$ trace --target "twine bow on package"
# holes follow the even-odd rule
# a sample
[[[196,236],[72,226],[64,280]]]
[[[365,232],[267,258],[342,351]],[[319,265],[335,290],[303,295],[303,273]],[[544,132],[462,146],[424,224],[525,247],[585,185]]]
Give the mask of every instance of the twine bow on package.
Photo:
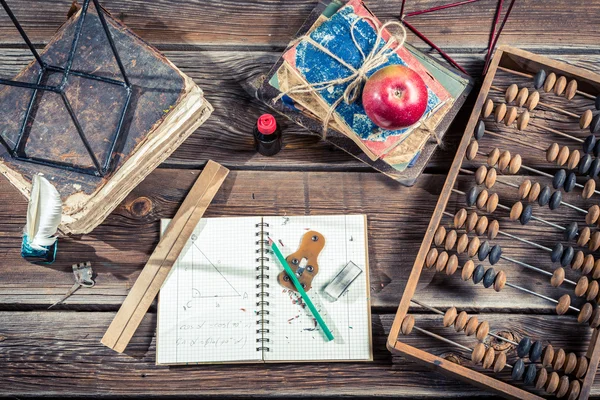
[[[318,4],[281,57],[268,74],[248,82],[253,94],[266,104],[341,149],[405,185],[412,185],[423,170],[435,148],[441,141],[444,133],[471,89],[472,82],[466,75],[444,66],[405,43],[406,33],[401,23],[396,21],[380,22],[359,0],[341,1],[324,0]],[[425,112],[418,122],[402,129],[388,130],[378,127],[367,115],[361,99],[362,89],[369,76],[390,65],[406,66],[416,72],[427,86],[427,104]]]

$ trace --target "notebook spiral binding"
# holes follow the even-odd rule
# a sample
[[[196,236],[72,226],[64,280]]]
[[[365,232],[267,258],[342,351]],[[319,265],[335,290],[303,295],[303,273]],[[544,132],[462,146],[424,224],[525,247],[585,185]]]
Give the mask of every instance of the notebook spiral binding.
[[[270,257],[269,242],[268,237],[270,233],[264,230],[269,227],[268,223],[261,222],[254,225],[257,228],[261,228],[255,234],[258,238],[255,243],[257,247],[256,252],[257,256],[255,260],[257,264],[256,269],[258,273],[256,277],[258,282],[256,286],[258,290],[256,295],[257,299],[256,306],[261,308],[256,314],[258,318],[256,322],[257,326],[256,333],[261,336],[256,339],[257,346],[256,351],[268,352],[270,349],[267,344],[270,340],[265,335],[269,333],[269,321],[268,316],[270,312],[264,308],[269,306],[269,302],[267,299],[269,296],[269,283],[267,283],[269,276],[265,273],[269,270],[269,266],[265,264],[270,261]]]

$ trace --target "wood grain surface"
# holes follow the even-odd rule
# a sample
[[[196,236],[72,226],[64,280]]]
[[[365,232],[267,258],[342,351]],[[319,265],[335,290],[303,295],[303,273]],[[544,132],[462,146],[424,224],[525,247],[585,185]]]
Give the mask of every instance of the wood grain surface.
[[[394,357],[384,348],[390,325],[474,100],[466,105],[451,128],[444,150],[438,151],[425,175],[411,188],[402,187],[284,120],[284,151],[269,159],[253,151],[251,130],[257,116],[266,111],[241,88],[246,79],[268,70],[315,4],[315,0],[213,0],[209,1],[153,0],[108,0],[102,4],[147,41],[164,51],[167,57],[198,83],[215,109],[213,116],[126,198],[107,220],[90,234],[60,239],[57,263],[46,267],[27,264],[19,255],[27,203],[4,178],[0,178],[0,388],[0,397],[119,397],[206,396],[221,398],[260,396],[273,398],[342,396],[416,398],[490,397],[488,393],[442,376],[401,357]],[[125,354],[116,354],[99,341],[159,240],[159,219],[172,217],[209,158],[233,170],[206,213],[207,217],[258,215],[300,215],[366,213],[368,218],[375,362],[371,363],[155,367],[155,308],[145,317]],[[489,321],[493,330],[508,330],[518,338],[527,333],[574,352],[583,350],[582,345],[553,327],[580,332],[573,315],[553,316],[551,303],[505,290],[504,294],[427,270],[422,279],[418,300],[443,309],[451,303]],[[600,12],[598,1],[518,1],[499,42],[521,47],[597,71],[600,30],[592,29]],[[414,17],[410,21],[475,75],[481,72],[495,0],[483,0],[465,7]],[[8,0],[37,47],[43,46],[63,22],[71,0]],[[11,77],[32,59],[5,14],[0,13],[0,77]],[[98,274],[96,287],[80,290],[62,305],[46,310],[72,286],[71,263],[91,260]],[[555,298],[569,290],[549,287],[544,277],[531,274],[502,260],[496,268],[506,270],[510,280]],[[500,228],[551,247],[558,235],[539,224],[531,224],[525,234],[519,225],[509,222],[506,213],[499,213]],[[513,241],[498,240],[507,255],[551,270],[550,258]],[[468,365],[466,355],[414,333],[403,340],[436,355],[453,357]],[[401,0],[370,1],[366,5],[384,21],[399,14]],[[573,128],[572,121],[539,109],[532,117],[550,121],[583,138],[587,132]],[[435,316],[413,306],[417,323],[443,333]],[[445,4],[447,0],[409,0],[405,12]],[[537,207],[534,214],[562,224],[560,215]],[[528,149],[500,139],[497,145],[518,152]],[[499,189],[501,202],[515,201],[515,192]],[[448,211],[458,210],[464,200],[453,194]],[[507,75],[495,84],[506,88],[514,80]],[[471,181],[463,176],[458,187],[468,190]],[[455,333],[450,336],[468,345],[474,342]],[[600,381],[593,386],[592,396],[600,399]],[[544,168],[542,154],[529,165]],[[575,192],[565,198],[581,205]],[[427,48],[411,35],[409,41],[421,48]],[[575,280],[579,275],[567,270],[568,277]],[[519,181],[518,177],[501,177],[508,181]],[[559,144],[574,144],[558,138]],[[493,124],[494,131],[506,129]]]

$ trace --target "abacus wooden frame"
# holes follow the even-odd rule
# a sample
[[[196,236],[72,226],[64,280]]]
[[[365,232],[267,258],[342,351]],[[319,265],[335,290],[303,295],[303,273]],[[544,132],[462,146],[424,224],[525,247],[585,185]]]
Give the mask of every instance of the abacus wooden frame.
[[[408,312],[411,300],[415,293],[427,253],[432,245],[435,231],[439,225],[456,181],[470,141],[499,66],[534,75],[540,69],[577,80],[579,90],[589,93],[600,93],[600,75],[570,65],[509,46],[501,46],[496,52],[480,91],[473,110],[442,190],[414,264],[388,336],[387,347],[391,353],[405,356],[445,374],[497,393],[507,398],[541,400],[541,397],[512,385],[471,369],[456,364],[399,341],[401,323]],[[588,369],[581,388],[580,399],[588,399],[600,359],[600,342],[598,329],[594,329],[586,356],[590,359]]]

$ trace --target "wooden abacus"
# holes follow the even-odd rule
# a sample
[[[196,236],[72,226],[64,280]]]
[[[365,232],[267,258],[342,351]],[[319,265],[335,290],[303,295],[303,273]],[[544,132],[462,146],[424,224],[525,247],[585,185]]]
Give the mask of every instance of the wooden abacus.
[[[387,346],[392,353],[404,355],[442,372],[496,392],[506,398],[539,399],[549,395],[567,399],[588,399],[600,358],[599,328],[600,324],[600,257],[594,254],[600,247],[600,192],[596,190],[596,179],[600,174],[600,143],[594,135],[600,131],[600,75],[518,49],[502,46],[497,52],[490,67],[435,209],[408,281],[389,334]],[[553,347],[543,335],[527,334],[519,341],[492,329],[489,322],[455,308],[448,290],[444,292],[448,301],[443,307],[427,305],[419,297],[419,290],[428,276],[432,283],[434,274],[438,280],[463,279],[500,295],[510,292],[509,296],[530,296],[553,305],[555,313],[578,324],[582,330],[581,342],[588,342],[585,354]],[[460,352],[471,367],[409,345],[414,335],[443,343]],[[509,254],[498,240],[519,244],[536,253],[534,262]],[[530,275],[537,285],[511,279],[515,266]],[[544,240],[533,240],[527,237],[529,227],[547,230]],[[439,323],[427,328],[433,322],[427,314],[416,317],[408,309],[439,315]],[[501,351],[491,344],[493,339],[506,345]],[[544,216],[545,206],[554,214],[549,217]],[[455,210],[446,209],[451,200]],[[569,338],[574,332],[564,332]],[[466,333],[457,338],[456,332]]]

